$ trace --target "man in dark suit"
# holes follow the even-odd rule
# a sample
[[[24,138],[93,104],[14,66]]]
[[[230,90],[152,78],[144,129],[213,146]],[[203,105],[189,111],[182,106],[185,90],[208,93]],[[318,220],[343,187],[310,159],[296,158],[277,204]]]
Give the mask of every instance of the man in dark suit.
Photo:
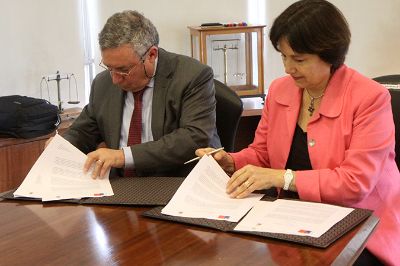
[[[157,30],[149,20],[136,11],[123,11],[110,17],[99,35],[99,42],[102,58],[101,65],[107,70],[98,74],[92,84],[89,102],[80,115],[63,137],[89,156],[85,164],[85,171],[95,164],[93,178],[104,176],[107,170],[113,168],[113,174],[122,174],[123,170],[115,171],[116,169],[134,170],[134,176],[175,176],[187,174],[188,169],[183,168],[183,163],[193,157],[195,150],[201,147],[209,146],[218,147],[220,143],[216,130],[215,97],[212,69],[189,57],[168,52],[158,47],[159,41]],[[141,135],[139,144],[127,144],[132,130],[131,118],[137,108],[141,113]],[[143,92],[142,99],[136,100],[137,92]],[[104,143],[106,148],[98,148],[99,143]],[[142,102],[141,107],[136,106],[135,101]]]

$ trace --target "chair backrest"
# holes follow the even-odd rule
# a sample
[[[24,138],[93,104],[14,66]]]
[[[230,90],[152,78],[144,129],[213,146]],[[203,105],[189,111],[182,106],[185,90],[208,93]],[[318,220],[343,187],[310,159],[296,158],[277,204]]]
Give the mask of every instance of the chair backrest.
[[[239,96],[230,88],[224,84],[217,80],[214,80],[216,95],[216,123],[217,131],[221,141],[222,145],[227,152],[233,152],[237,128],[238,126],[243,109],[243,104]]]
[[[399,169],[400,169],[400,89],[392,89],[388,88],[389,91],[391,95],[391,102],[393,115],[395,126],[395,137],[396,145],[395,143],[396,162]],[[385,76],[382,76],[374,78],[374,80],[382,84],[387,84],[400,85],[400,75],[389,75]]]
[[[391,99],[392,109],[395,126],[395,136],[396,144],[395,144],[396,162],[398,167],[400,170],[400,90],[398,89],[389,89],[389,91],[391,95]]]
[[[392,75],[386,75],[373,78],[373,80],[374,80],[382,84],[400,84],[400,74],[396,74]]]

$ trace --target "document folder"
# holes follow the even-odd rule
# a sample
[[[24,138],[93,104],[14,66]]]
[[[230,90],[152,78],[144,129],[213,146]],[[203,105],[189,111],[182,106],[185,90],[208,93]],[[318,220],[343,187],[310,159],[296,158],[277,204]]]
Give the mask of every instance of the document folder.
[[[200,218],[190,218],[165,215],[161,213],[163,206],[167,204],[183,181],[184,177],[145,177],[125,178],[123,177],[110,179],[111,184],[114,192],[114,196],[95,198],[72,199],[68,200],[53,201],[50,203],[62,203],[118,205],[159,206],[144,212],[142,215],[146,217],[159,219],[216,229],[221,231],[242,234],[254,235],[298,243],[321,248],[325,248],[370,216],[372,211],[364,209],[355,209],[343,219],[331,228],[319,238],[315,238],[307,236],[301,236],[263,232],[253,232],[233,231],[237,223],[220,220],[216,220]],[[26,200],[39,201],[42,199],[33,198],[19,197],[15,198],[13,194],[15,190],[0,193],[0,198],[14,200]],[[261,200],[273,201],[277,198],[268,190],[266,194]]]
[[[136,177],[132,178],[126,177],[120,177],[116,178],[111,178],[110,182],[114,192],[113,196],[76,199],[63,200],[57,201],[51,201],[51,203],[61,202],[64,203],[93,204],[118,205],[142,205],[140,206],[149,205],[166,205],[172,197],[183,181],[184,177]],[[0,196],[5,199],[22,200],[28,200],[41,201],[41,199],[36,198],[16,197],[12,196],[15,190],[12,190]]]
[[[307,236],[301,236],[284,234],[263,232],[252,232],[234,231],[234,229],[237,224],[236,222],[231,222],[220,220],[216,220],[200,218],[194,218],[171,216],[162,214],[161,211],[163,207],[159,206],[147,211],[142,214],[143,216],[153,218],[188,224],[211,228],[226,232],[254,235],[288,241],[321,248],[325,248],[363,221],[369,217],[372,213],[372,211],[363,209],[355,209],[341,221],[336,224],[320,237],[316,238]]]

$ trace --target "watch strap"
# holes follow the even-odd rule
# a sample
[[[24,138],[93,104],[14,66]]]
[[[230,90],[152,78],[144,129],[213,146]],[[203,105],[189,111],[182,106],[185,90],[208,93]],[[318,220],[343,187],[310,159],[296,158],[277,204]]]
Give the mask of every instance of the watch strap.
[[[284,175],[284,185],[283,189],[285,190],[289,190],[289,187],[294,177],[293,172],[291,169],[287,169]]]

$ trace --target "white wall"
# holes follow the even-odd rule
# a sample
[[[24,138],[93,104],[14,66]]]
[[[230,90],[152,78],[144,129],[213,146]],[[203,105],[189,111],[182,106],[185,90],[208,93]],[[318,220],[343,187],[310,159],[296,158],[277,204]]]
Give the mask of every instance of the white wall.
[[[0,51],[1,55],[0,74],[0,95],[19,94],[40,97],[39,83],[42,76],[56,71],[71,72],[77,75],[81,101],[84,102],[84,75],[83,70],[84,54],[82,46],[83,39],[81,34],[82,24],[80,20],[79,8],[82,0],[18,0],[12,1],[0,0],[0,30],[1,34]],[[267,87],[271,80],[284,74],[279,54],[273,49],[268,40],[268,30],[274,18],[294,1],[290,0],[204,0],[200,1],[188,0],[155,0],[151,1],[137,0],[83,0],[93,2],[98,6],[90,10],[100,14],[94,32],[95,41],[97,34],[108,17],[115,12],[130,9],[138,10],[151,19],[159,31],[162,47],[174,52],[190,55],[190,43],[188,25],[198,25],[205,22],[253,21],[267,24],[265,63],[265,81]],[[400,73],[400,0],[332,0],[342,11],[349,21],[353,36],[347,62],[348,65],[371,77],[387,74]],[[67,82],[62,87],[63,98],[67,101]],[[99,54],[96,46],[96,58],[98,62]],[[262,21],[265,15],[267,21]],[[55,92],[54,82],[52,92]],[[256,14],[249,17],[249,13]]]
[[[157,28],[160,36],[160,46],[167,50],[181,54],[190,55],[190,36],[187,26],[197,26],[203,23],[210,22],[247,21],[248,2],[244,0],[220,0],[216,1],[210,0],[199,1],[187,0],[155,0],[150,2],[146,1],[118,0],[118,6],[114,0],[98,0],[99,20],[97,33],[99,32],[109,16],[117,12],[129,9],[139,11],[149,18]],[[95,57],[100,57],[98,52]]]
[[[37,0],[33,1],[27,0],[8,1],[0,0],[0,31],[1,35],[0,50],[1,55],[0,74],[0,95],[6,95],[17,94],[40,97],[40,86],[41,77],[58,71],[74,73],[78,77],[83,77],[83,56],[82,46],[80,14],[78,15],[80,0]],[[56,88],[56,82],[49,83],[52,101],[57,105]],[[61,81],[62,89],[61,93],[64,99],[68,99],[68,81]],[[83,78],[78,78],[78,87],[83,88]],[[83,92],[80,96],[83,102]]]
[[[345,63],[349,66],[357,70],[367,76],[373,78],[381,75],[394,74],[400,74],[400,0],[329,0],[340,9],[346,18],[349,24],[352,36],[349,52]],[[267,49],[265,61],[266,63],[266,82],[268,84],[276,77],[284,74],[280,56],[274,49],[268,40],[267,35]],[[296,1],[292,0],[267,0],[267,25],[271,25],[274,18],[287,7]]]

